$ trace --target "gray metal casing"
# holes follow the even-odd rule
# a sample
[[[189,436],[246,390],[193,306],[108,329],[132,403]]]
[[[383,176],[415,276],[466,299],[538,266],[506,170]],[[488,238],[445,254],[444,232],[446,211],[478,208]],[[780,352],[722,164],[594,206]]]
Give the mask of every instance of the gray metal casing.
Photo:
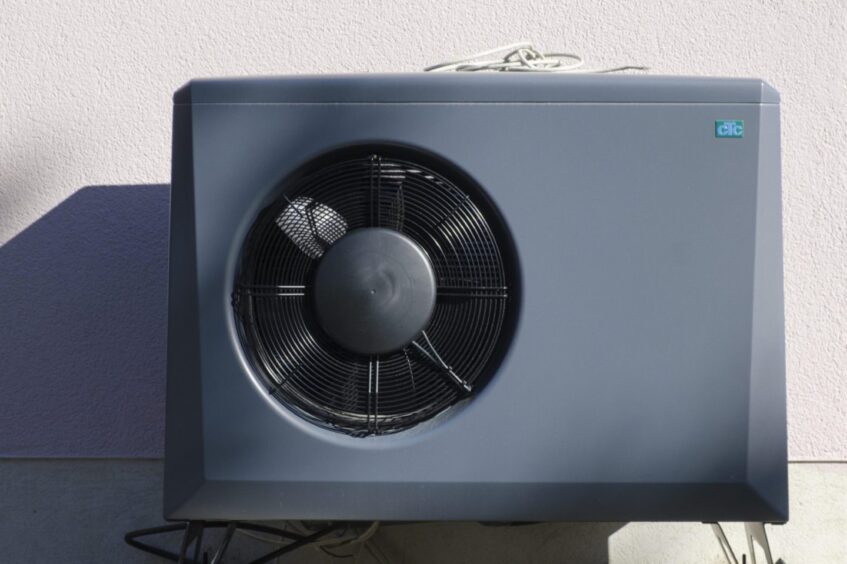
[[[174,114],[165,493],[165,516],[172,519],[505,520],[733,520],[780,522],[788,519],[778,94],[760,80],[596,75],[410,74],[193,81],[176,93]],[[390,436],[356,438],[315,427],[280,405],[254,376],[236,334],[230,303],[234,270],[244,238],[257,213],[279,194],[279,183],[303,163],[335,147],[368,142],[397,143],[425,149],[455,163],[483,187],[506,219],[519,255],[522,288],[519,319],[512,346],[492,381],[468,404],[432,424]],[[715,120],[745,120],[743,139],[715,138]]]

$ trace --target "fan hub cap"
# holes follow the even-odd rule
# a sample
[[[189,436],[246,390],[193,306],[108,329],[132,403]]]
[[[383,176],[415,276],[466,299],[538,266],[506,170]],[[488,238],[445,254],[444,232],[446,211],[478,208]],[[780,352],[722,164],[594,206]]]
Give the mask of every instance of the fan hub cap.
[[[429,322],[435,305],[436,287],[434,271],[426,254],[418,244],[398,231],[381,228],[365,228],[352,231],[327,250],[318,266],[315,279],[315,308],[318,321],[326,333],[341,346],[355,353],[371,355],[387,353],[401,348],[416,338]]]

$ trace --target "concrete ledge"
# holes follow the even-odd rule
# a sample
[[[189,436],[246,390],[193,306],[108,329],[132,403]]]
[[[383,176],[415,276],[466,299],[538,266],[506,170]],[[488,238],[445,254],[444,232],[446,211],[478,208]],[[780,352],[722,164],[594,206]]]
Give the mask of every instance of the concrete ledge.
[[[161,460],[121,459],[0,459],[0,544],[5,562],[87,562],[160,563],[158,559],[130,549],[122,541],[126,531],[162,524],[162,464]],[[383,526],[373,540],[392,563],[417,564],[440,562],[480,563],[563,562],[629,564],[724,564],[719,547],[708,527],[693,523],[588,523],[580,524],[550,523],[512,527],[483,526],[475,523],[432,523]],[[785,559],[787,563],[824,564],[847,561],[847,545],[842,540],[847,527],[847,463],[792,463],[789,467],[791,502],[791,522],[768,530],[774,554]],[[242,562],[268,548],[240,535],[233,545],[233,562]],[[329,563],[337,561],[308,547],[281,560],[293,563]],[[744,545],[741,524],[730,524],[725,528],[737,554]],[[175,550],[177,537],[166,538],[164,545]],[[375,562],[364,551],[357,564]]]

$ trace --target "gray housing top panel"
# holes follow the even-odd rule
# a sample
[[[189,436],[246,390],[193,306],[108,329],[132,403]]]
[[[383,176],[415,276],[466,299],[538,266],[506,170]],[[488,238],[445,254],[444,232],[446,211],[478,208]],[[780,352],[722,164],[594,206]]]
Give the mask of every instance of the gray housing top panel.
[[[779,93],[760,79],[596,74],[461,73],[408,73],[404,74],[365,74],[196,79],[179,89],[174,96],[175,104],[331,103],[608,103],[726,103],[779,104]]]

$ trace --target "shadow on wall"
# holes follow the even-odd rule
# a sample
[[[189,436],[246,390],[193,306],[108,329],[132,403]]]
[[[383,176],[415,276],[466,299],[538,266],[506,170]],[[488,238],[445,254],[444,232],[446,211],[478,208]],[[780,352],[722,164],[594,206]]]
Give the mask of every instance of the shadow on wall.
[[[163,449],[169,196],[169,185],[85,186],[0,248],[0,390],[0,456],[39,457],[161,457]]]
[[[605,564],[610,562],[609,538],[626,523],[544,523],[513,526],[484,526],[474,523],[433,523],[402,526],[384,525],[380,529],[375,540],[388,562],[424,563],[429,562],[453,562],[498,564],[532,562],[570,562],[586,564]]]
[[[169,191],[168,185],[85,186],[0,248],[0,449],[0,457],[159,458],[163,452],[168,248]],[[391,561],[426,562],[482,562],[569,561],[589,563],[609,562],[608,539],[622,524],[543,524],[516,527],[482,526],[472,523],[434,523],[383,527],[375,540]],[[7,499],[42,491],[44,484],[53,484],[64,493],[41,492],[38,497],[51,507],[63,496],[80,495],[85,498],[64,506],[97,508],[98,514],[125,515],[132,520],[120,525],[121,530],[157,524],[161,509],[160,471],[143,478],[132,478],[134,466],[114,472],[124,461],[21,461],[22,466],[6,463],[0,469],[30,477],[0,482],[19,485],[34,480],[43,486],[10,490]],[[99,543],[81,542],[86,537],[71,534],[63,551],[87,561],[109,560],[115,553],[92,556]],[[127,495],[136,499],[140,492],[113,493],[129,486],[145,491],[147,505],[127,514],[123,506]],[[118,550],[126,562],[148,562],[146,556],[120,544],[103,545],[105,552]],[[320,563],[335,561],[316,551],[300,551],[294,561]],[[66,465],[57,479],[54,464]],[[30,499],[9,506],[13,507],[35,503]]]
[[[15,515],[15,519],[7,519],[0,530],[4,562],[117,562],[121,564],[160,564],[164,561],[127,546],[123,541],[124,532],[161,525],[162,461],[143,460],[31,460],[0,460],[0,515]],[[462,523],[382,523],[370,544],[391,564],[506,564],[551,563],[605,564],[611,562],[640,562],[639,557],[611,540],[623,523],[548,523],[509,527]],[[279,560],[289,564],[376,564],[380,561],[366,549],[358,548],[359,558],[343,560],[332,558],[313,547],[304,547]],[[226,562],[247,562],[276,547],[237,534],[228,549]],[[179,551],[179,533],[145,540],[170,551]],[[204,546],[213,547],[220,541],[222,530],[204,532]],[[714,539],[704,536],[712,552],[706,554],[718,556],[718,546]],[[684,536],[673,541],[672,546],[686,545]],[[346,553],[357,547],[338,548],[339,553]],[[704,545],[695,538],[691,541],[696,548]],[[647,562],[671,562],[658,557]]]

